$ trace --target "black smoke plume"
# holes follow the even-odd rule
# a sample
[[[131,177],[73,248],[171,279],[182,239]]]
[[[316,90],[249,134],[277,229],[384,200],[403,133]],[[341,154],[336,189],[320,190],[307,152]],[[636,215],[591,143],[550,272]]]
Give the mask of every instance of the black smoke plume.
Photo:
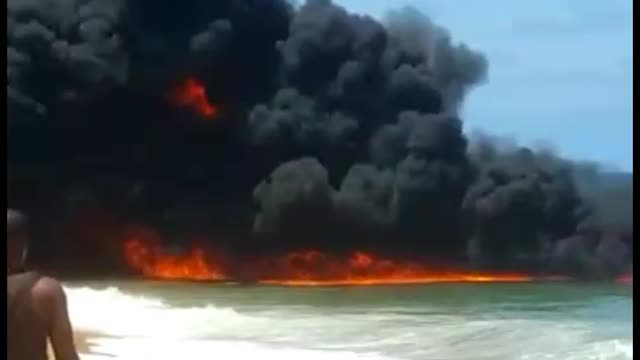
[[[368,16],[352,14],[328,0],[310,0],[298,7],[281,0],[152,0],[8,0],[7,94],[8,186],[9,205],[28,211],[37,221],[34,258],[51,266],[96,271],[113,271],[119,260],[108,239],[113,228],[126,223],[145,223],[160,229],[174,243],[185,244],[192,235],[210,234],[218,246],[237,252],[263,252],[310,248],[337,252],[363,248],[417,258],[464,259],[476,267],[521,269],[586,276],[613,276],[629,270],[632,259],[632,183],[603,186],[601,172],[583,164],[575,164],[549,153],[504,145],[491,137],[467,138],[459,111],[468,92],[486,79],[488,63],[482,54],[452,40],[447,31],[412,9],[390,13],[384,24]],[[171,102],[167,94],[187,78],[199,80],[219,114],[212,120]]]

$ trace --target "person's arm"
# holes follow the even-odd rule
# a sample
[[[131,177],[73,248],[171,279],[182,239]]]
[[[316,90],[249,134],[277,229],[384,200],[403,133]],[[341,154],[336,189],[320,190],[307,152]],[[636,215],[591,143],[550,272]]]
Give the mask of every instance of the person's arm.
[[[62,287],[58,281],[48,278],[42,279],[43,290],[46,295],[49,312],[48,334],[56,360],[80,360],[75,347],[72,328],[69,317],[66,296]]]

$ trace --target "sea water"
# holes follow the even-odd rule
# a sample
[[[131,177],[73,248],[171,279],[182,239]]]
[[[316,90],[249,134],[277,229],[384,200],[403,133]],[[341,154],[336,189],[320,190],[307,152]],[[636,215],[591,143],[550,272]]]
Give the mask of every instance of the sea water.
[[[83,354],[83,359],[127,359],[242,360],[246,359],[311,360],[321,359],[340,360],[382,359],[415,360],[458,359],[462,360],[543,359],[581,360],[598,359],[633,359],[632,285],[563,283],[543,284],[437,284],[418,286],[296,288],[269,286],[249,286],[217,284],[122,281],[121,282],[66,283],[72,323],[78,331],[97,335],[89,340],[92,354]]]

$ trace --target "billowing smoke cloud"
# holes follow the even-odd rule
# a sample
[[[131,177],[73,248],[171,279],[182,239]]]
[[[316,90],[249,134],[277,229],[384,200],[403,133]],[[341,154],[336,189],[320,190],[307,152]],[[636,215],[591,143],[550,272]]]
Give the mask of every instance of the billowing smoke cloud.
[[[103,224],[147,223],[157,227],[178,245],[199,234],[211,234],[219,246],[242,252],[312,248],[330,251],[368,249],[417,258],[466,259],[476,267],[521,268],[594,276],[610,276],[626,271],[631,262],[632,230],[630,199],[631,184],[608,186],[593,183],[601,174],[548,153],[504,145],[489,137],[467,140],[459,111],[469,90],[485,81],[488,63],[482,54],[452,40],[447,31],[412,9],[390,13],[384,23],[367,16],[352,14],[328,0],[310,0],[295,8],[283,0],[204,1],[18,0],[8,0],[7,68],[9,201],[11,205],[25,209],[38,219],[43,240],[36,245],[36,256],[61,247],[66,234],[52,235],[53,225],[73,223],[79,214],[114,213]],[[184,106],[176,106],[167,95],[187,79],[196,79],[218,111],[214,119],[206,119]],[[102,242],[90,256],[111,256]],[[77,236],[91,250],[92,238]]]
[[[470,155],[477,171],[475,184],[469,188],[462,208],[472,220],[472,235],[467,244],[467,252],[472,263],[534,267],[557,273],[569,273],[576,276],[602,277],[625,271],[632,258],[632,176],[626,174],[612,175],[622,177],[622,181],[612,182],[609,175],[589,164],[573,162],[559,158],[549,151],[536,151],[511,144],[504,140],[476,134]],[[614,195],[624,193],[625,197]]]

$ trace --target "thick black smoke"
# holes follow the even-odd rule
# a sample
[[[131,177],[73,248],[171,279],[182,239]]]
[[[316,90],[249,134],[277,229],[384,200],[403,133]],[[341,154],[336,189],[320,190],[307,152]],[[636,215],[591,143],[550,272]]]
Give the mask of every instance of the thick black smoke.
[[[475,184],[469,188],[462,208],[472,220],[472,234],[466,246],[471,262],[494,265],[528,266],[555,273],[567,273],[577,276],[604,277],[629,270],[633,245],[632,174],[607,174],[591,164],[572,162],[559,158],[549,151],[537,151],[513,145],[504,140],[477,134],[470,155],[477,171]]]
[[[487,78],[487,60],[479,53],[452,41],[447,31],[412,9],[391,13],[384,24],[367,16],[352,14],[328,0],[310,0],[297,8],[282,0],[188,0],[177,3],[169,0],[8,0],[7,65],[8,193],[10,205],[25,209],[38,219],[43,239],[36,247],[36,256],[55,250],[64,257],[60,242],[46,231],[81,214],[112,213],[99,224],[140,222],[156,226],[178,243],[194,234],[212,234],[217,245],[243,252],[314,248],[330,251],[365,249],[421,258],[466,259],[478,267],[524,268],[595,276],[615,275],[627,270],[631,263],[632,225],[628,191],[633,187],[582,186],[577,179],[589,170],[546,153],[521,148],[505,148],[487,136],[469,144],[459,113],[467,92]],[[174,105],[167,95],[188,77],[200,81],[220,113],[214,120],[205,120],[189,109]],[[94,249],[83,254],[98,259],[107,255]],[[78,236],[89,250],[94,239]],[[106,268],[110,261],[94,261]]]

